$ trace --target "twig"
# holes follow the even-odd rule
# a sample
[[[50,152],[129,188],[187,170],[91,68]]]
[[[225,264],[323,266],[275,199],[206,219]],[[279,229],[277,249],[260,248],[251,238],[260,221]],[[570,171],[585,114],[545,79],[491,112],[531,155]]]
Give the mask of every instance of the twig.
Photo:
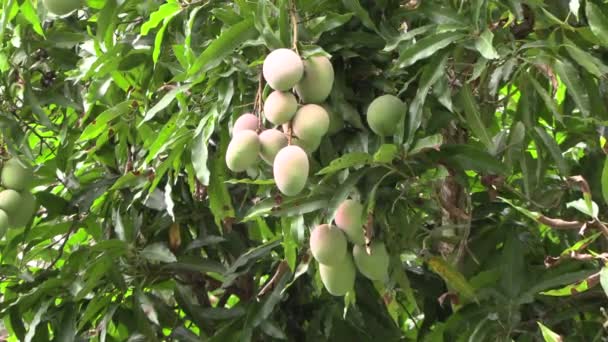
[[[573,183],[579,185],[580,188],[584,195],[590,195],[591,193],[590,188],[587,181],[580,175],[576,175],[568,178],[568,183]]]
[[[263,126],[262,110],[263,106],[263,96],[264,82],[263,73],[261,72],[259,73],[258,82],[258,87],[255,98],[254,103],[254,113],[258,118],[258,133],[262,130]]]
[[[292,48],[299,56],[298,46],[297,48],[298,38],[298,29],[297,12],[296,7],[295,0],[291,0],[290,13],[292,25]]]
[[[287,133],[286,131],[288,141],[288,145],[292,145],[293,130],[292,127],[292,122],[290,119],[287,124]]]
[[[259,298],[263,297],[267,292],[271,291],[274,287],[288,270],[290,269],[286,260],[282,260],[279,264],[275,273],[273,276],[267,283],[260,291],[257,296]]]
[[[544,261],[545,267],[547,268],[554,267],[560,264],[565,260],[570,260],[587,261],[599,259],[606,261],[608,260],[608,253],[604,253],[596,255],[589,254],[585,253],[578,253],[573,251],[569,254],[561,255],[557,257],[547,256]]]
[[[555,218],[550,218],[542,215],[537,218],[537,221],[550,227],[554,229],[561,230],[569,230],[580,229],[587,225],[587,222],[573,221],[566,221],[561,219]]]
[[[80,223],[80,218],[76,217],[73,221],[68,231],[64,236],[63,239],[64,239],[62,244],[59,249],[59,253],[55,259],[52,262],[46,269],[49,270],[54,267],[56,263],[60,260],[63,255],[64,251],[64,249],[70,236],[74,231],[78,225],[79,221]]]

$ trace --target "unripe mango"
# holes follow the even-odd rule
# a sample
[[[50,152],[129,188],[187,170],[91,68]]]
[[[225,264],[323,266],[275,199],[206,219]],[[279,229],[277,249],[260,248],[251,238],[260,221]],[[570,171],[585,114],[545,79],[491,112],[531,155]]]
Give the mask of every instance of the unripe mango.
[[[340,204],[336,211],[335,222],[337,227],[344,231],[349,240],[355,244],[363,245],[365,242],[362,218],[363,211],[363,207],[359,202],[352,200],[346,200]]]
[[[313,256],[319,263],[327,265],[332,265],[340,263],[345,257],[347,254],[347,242],[343,232],[336,227],[327,224],[323,224],[315,227],[311,234],[309,242],[311,250]]]
[[[12,228],[16,228],[25,226],[31,219],[35,213],[36,209],[36,199],[31,193],[27,192],[23,192],[19,195],[21,195],[20,208],[15,212],[13,212],[9,218],[9,226]]]
[[[342,296],[354,288],[354,286],[356,275],[356,271],[351,256],[347,255],[341,262],[335,265],[329,265],[319,264],[319,270],[321,279],[327,291],[334,296]]]
[[[254,165],[257,160],[260,149],[260,142],[257,133],[249,130],[245,130],[237,133],[229,144],[226,153],[226,162],[229,169],[235,172],[241,172]]]
[[[48,11],[56,15],[62,16],[67,14],[79,8],[83,5],[81,0],[43,0],[43,2]]]
[[[233,128],[232,134],[234,135],[241,131],[246,130],[256,131],[258,127],[258,119],[253,113],[247,113],[240,116],[235,122]]]
[[[400,99],[393,95],[382,95],[372,101],[367,110],[367,120],[370,127],[373,132],[380,136],[390,136],[396,133],[400,120],[405,116],[407,108],[405,104]]]
[[[307,104],[309,105],[302,106],[296,113],[292,121],[292,131],[295,136],[307,142],[314,142],[319,141],[326,134],[329,127],[329,115],[323,107],[315,104]]]
[[[288,142],[287,138],[284,133],[276,129],[267,129],[260,133],[259,136],[261,146],[260,153],[261,158],[269,165],[272,165],[277,153],[283,148],[287,146]]]
[[[267,120],[276,125],[280,125],[287,122],[292,119],[297,110],[297,101],[294,95],[290,92],[274,91],[266,98],[264,105],[264,114]]]
[[[332,89],[334,81],[334,72],[333,67],[329,59],[323,56],[314,56],[304,61],[304,74],[301,80],[295,87],[295,89],[301,99],[305,103],[321,103],[327,99]]]
[[[11,189],[7,189],[0,192],[0,210],[2,210],[10,217],[16,214],[20,209],[22,201],[22,197],[20,193]]]
[[[14,158],[5,162],[4,167],[3,165],[1,176],[2,185],[6,188],[15,190],[20,191],[28,189],[31,185],[33,178],[33,173],[31,169],[24,164],[19,160]]]
[[[364,276],[372,280],[378,280],[382,281],[387,279],[388,277],[389,256],[384,243],[376,241],[371,243],[370,248],[371,253],[368,256],[365,245],[355,245],[353,249],[353,256],[357,267]]]
[[[275,157],[273,164],[273,174],[275,182],[279,190],[286,196],[294,196],[301,192],[305,186],[308,177],[309,169],[309,161],[306,152],[298,146],[291,145],[285,147],[279,151]]]
[[[265,59],[263,65],[263,74],[264,78],[270,87],[275,90],[284,91],[288,90],[296,85],[302,78],[304,71],[304,65],[300,57],[294,51],[284,48],[283,48],[272,51]]]
[[[9,226],[9,220],[8,216],[5,211],[1,210],[0,211],[0,240],[4,236]]]

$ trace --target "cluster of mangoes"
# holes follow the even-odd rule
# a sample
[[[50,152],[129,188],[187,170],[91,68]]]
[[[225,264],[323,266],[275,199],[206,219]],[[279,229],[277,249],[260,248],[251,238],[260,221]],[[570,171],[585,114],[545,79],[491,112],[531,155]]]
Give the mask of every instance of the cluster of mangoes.
[[[2,187],[0,194],[0,237],[2,237],[8,228],[16,228],[24,226],[29,222],[35,213],[36,209],[36,201],[30,190],[33,178],[33,173],[31,169],[17,158],[12,158],[4,163],[0,176]]]
[[[48,11],[58,16],[66,15],[82,7],[83,5],[83,0],[43,0],[44,5]]]
[[[343,296],[354,287],[356,273],[355,266],[367,278],[377,281],[385,281],[388,277],[389,257],[384,243],[377,241],[372,242],[369,247],[369,255],[366,249],[363,225],[363,206],[357,201],[350,199],[341,203],[336,212],[335,219],[336,226],[325,224],[318,225],[312,232],[310,238],[310,247],[313,257],[319,262],[319,270],[322,282],[329,293],[335,296]],[[353,244],[352,257],[348,252],[348,240]]]
[[[334,81],[334,71],[330,60],[324,56],[314,56],[304,60],[293,50],[282,48],[273,51],[267,56],[263,64],[263,76],[267,83],[273,90],[264,101],[263,112],[265,119],[275,128],[264,129],[259,119],[251,113],[246,113],[237,119],[233,127],[232,138],[226,153],[226,162],[229,169],[235,172],[241,172],[254,165],[259,157],[273,167],[273,176],[278,189],[286,196],[298,195],[304,188],[308,179],[309,167],[308,154],[314,152],[319,146],[324,135],[328,133],[330,126],[330,115],[322,103],[329,97]]]

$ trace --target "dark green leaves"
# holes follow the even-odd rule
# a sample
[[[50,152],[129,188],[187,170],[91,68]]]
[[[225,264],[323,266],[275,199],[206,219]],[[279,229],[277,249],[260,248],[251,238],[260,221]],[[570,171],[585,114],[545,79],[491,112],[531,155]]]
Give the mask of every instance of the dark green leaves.
[[[472,93],[469,85],[465,84],[461,90],[460,97],[464,111],[466,123],[470,128],[475,136],[484,144],[489,151],[493,150],[493,144],[491,136],[482,119],[478,106]]]
[[[464,35],[458,32],[450,31],[428,36],[407,47],[401,52],[396,64],[396,68],[403,68],[412,65],[418,61],[429,57],[438,51],[446,47],[452,43],[464,37]]]

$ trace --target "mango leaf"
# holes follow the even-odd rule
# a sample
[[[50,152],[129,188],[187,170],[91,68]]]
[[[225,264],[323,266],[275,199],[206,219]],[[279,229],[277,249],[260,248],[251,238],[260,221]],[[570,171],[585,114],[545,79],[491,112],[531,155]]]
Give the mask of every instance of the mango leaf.
[[[222,61],[224,57],[231,53],[235,49],[247,40],[255,38],[257,32],[252,19],[247,19],[227,29],[204,50],[199,57],[195,60],[188,73],[189,77],[201,72],[205,72],[216,66]]]
[[[43,37],[45,36],[36,10],[32,4],[32,0],[25,0],[20,8],[20,12],[24,17],[32,26],[32,27],[36,33]]]
[[[80,136],[78,141],[86,141],[98,137],[103,131],[107,129],[108,123],[119,116],[126,114],[130,107],[132,101],[124,101],[101,113],[94,119],[92,123],[88,125]]]
[[[359,0],[342,0],[344,7],[351,11],[360,19],[364,26],[374,31],[378,32],[377,28],[371,19],[366,9],[360,4]]]
[[[563,340],[560,335],[557,334],[547,327],[540,322],[537,322],[538,325],[540,329],[545,342],[563,342]]]
[[[339,158],[332,161],[330,165],[317,172],[317,176],[318,175],[330,174],[344,169],[352,167],[361,166],[371,163],[374,159],[369,154],[362,152],[352,152],[346,154]]]
[[[198,181],[205,186],[209,185],[210,172],[207,164],[208,158],[208,146],[209,140],[215,128],[215,119],[213,115],[209,114],[198,124],[201,126],[200,133],[195,136],[194,139],[193,146],[191,154],[191,158]]]
[[[373,156],[373,161],[376,163],[386,164],[390,164],[396,158],[398,153],[398,149],[396,145],[390,144],[383,144]]]
[[[147,246],[140,252],[140,255],[146,259],[152,262],[159,262],[170,263],[178,261],[175,256],[164,243],[155,243]]]
[[[494,145],[490,134],[481,118],[481,114],[472,92],[468,83],[466,83],[462,88],[460,92],[460,97],[464,110],[466,123],[471,129],[473,133],[486,147],[488,151],[494,151]]]
[[[414,155],[423,152],[427,150],[434,150],[439,151],[441,146],[443,143],[443,135],[439,134],[436,134],[431,136],[425,137],[417,141],[413,148],[407,153],[410,155]]]
[[[562,176],[566,176],[570,174],[569,166],[563,156],[561,151],[554,138],[549,135],[546,130],[540,127],[535,127],[535,131],[538,135],[545,146],[549,151],[557,166]]]
[[[403,68],[412,65],[418,61],[427,58],[456,41],[466,36],[457,32],[450,31],[436,34],[426,37],[413,44],[400,53],[400,55],[396,63],[396,68]]]
[[[590,101],[589,97],[586,91],[584,91],[585,87],[577,69],[569,62],[564,60],[556,60],[554,67],[555,70],[561,79],[567,87],[567,91],[572,97],[583,115],[588,116],[591,114]]]
[[[166,18],[172,17],[181,11],[181,7],[177,0],[169,0],[163,4],[155,11],[150,14],[148,20],[142,24],[141,28],[140,33],[143,36],[147,35],[150,31],[158,26],[164,19],[166,22]]]
[[[484,58],[489,60],[496,59],[500,57],[497,52],[493,45],[493,39],[494,37],[493,32],[486,28],[479,37],[475,40],[475,47],[480,53]]]
[[[588,21],[592,32],[598,39],[603,46],[608,46],[608,17],[603,13],[602,9],[591,1],[586,1],[586,6],[585,10]]]
[[[529,74],[527,74],[528,79],[542,99],[547,107],[554,115],[556,120],[563,123],[563,117],[555,101],[549,94],[546,89],[541,86],[541,85],[534,77]]]
[[[453,288],[463,297],[468,300],[472,300],[477,301],[474,288],[469,283],[465,277],[451,265],[440,257],[436,256],[431,256],[427,261],[430,269],[441,277],[449,286]]]
[[[608,266],[603,266],[600,272],[600,283],[607,297],[608,297]]]
[[[608,157],[605,158],[605,159],[603,168],[601,176],[601,185],[602,195],[604,200],[608,205]]]
[[[567,208],[574,208],[583,213],[591,217],[592,218],[596,218],[599,213],[599,209],[598,205],[594,202],[592,202],[591,209],[589,206],[586,200],[581,198],[577,200],[570,202],[566,204]]]
[[[189,84],[188,85],[184,85],[171,89],[168,93],[163,96],[163,98],[151,108],[146,112],[144,119],[140,123],[140,127],[144,123],[150,120],[156,116],[159,112],[163,110],[173,102],[177,95],[190,89],[190,87],[193,85]]]

